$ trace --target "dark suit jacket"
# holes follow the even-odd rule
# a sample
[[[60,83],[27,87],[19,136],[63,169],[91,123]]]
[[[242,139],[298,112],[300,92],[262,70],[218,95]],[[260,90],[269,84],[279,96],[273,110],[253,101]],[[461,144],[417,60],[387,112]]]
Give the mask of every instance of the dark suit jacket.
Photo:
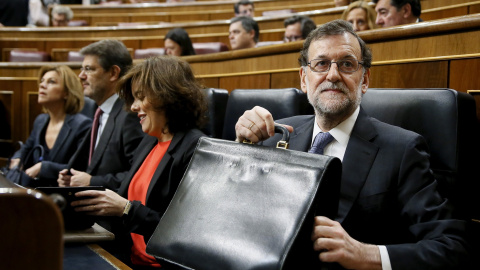
[[[29,5],[29,0],[2,0],[0,3],[0,22],[5,26],[20,26],[22,27],[28,25]]]
[[[91,164],[88,165],[89,152],[91,139],[90,138],[91,128],[88,132],[82,144],[72,160],[68,165],[69,168],[87,172],[92,176],[90,186],[103,186],[116,191],[130,168],[134,153],[144,135],[141,129],[140,120],[135,114],[129,113],[123,110],[124,102],[118,98],[113,107],[92,158]]]
[[[386,245],[393,269],[457,269],[466,258],[464,234],[466,223],[455,218],[452,214],[451,204],[437,193],[437,184],[430,170],[429,155],[426,143],[420,135],[379,121],[366,115],[361,109],[348,143],[343,161],[339,209],[336,220],[340,222],[349,235],[362,242],[379,245]],[[311,143],[314,121],[314,116],[294,116],[277,122],[293,126],[294,130],[290,138],[290,150],[308,151]],[[265,142],[266,145],[272,145],[278,141],[277,136]]]
[[[49,154],[49,160],[43,160],[40,172],[38,176],[41,180],[46,180],[48,184],[57,185],[58,172],[65,167],[81,143],[84,137],[88,132],[91,126],[92,120],[82,114],[76,114],[74,115],[67,115],[64,121],[64,123],[52,148]],[[34,146],[39,145],[42,139],[41,136],[45,136],[45,132],[51,117],[47,114],[41,114],[35,119],[33,129],[29,137],[22,148],[14,154],[14,158],[24,158]]]
[[[127,217],[122,218],[125,229],[129,232],[133,232],[144,236],[146,242],[150,238],[169,204],[186,170],[197,144],[199,138],[204,135],[201,131],[194,129],[185,133],[181,132],[175,134],[164,156],[158,166],[149,185],[146,197],[146,205],[142,205],[139,201],[133,201],[132,206]],[[118,192],[122,196],[127,198],[129,185],[133,177],[144,161],[147,156],[158,142],[157,138],[146,135],[139,146],[139,151],[136,152],[133,165],[127,175],[126,180],[122,184]]]

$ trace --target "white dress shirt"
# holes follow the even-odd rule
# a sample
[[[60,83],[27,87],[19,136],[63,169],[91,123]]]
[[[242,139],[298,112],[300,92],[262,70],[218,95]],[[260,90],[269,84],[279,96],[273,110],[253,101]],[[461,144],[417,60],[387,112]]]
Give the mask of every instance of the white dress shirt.
[[[334,138],[324,149],[324,155],[333,156],[339,158],[342,162],[354,125],[359,115],[360,105],[354,112],[353,114],[334,128],[328,131]],[[379,248],[382,265],[382,270],[392,270],[389,258],[388,252],[385,246],[381,245],[377,245],[378,249]],[[317,123],[317,119],[315,116],[315,124],[313,130],[311,146],[313,143],[314,139],[318,133],[323,132],[320,128]]]
[[[99,141],[109,117],[110,114],[117,99],[118,99],[118,96],[119,95],[115,94],[110,97],[102,104],[99,106],[103,113],[100,117],[99,121],[99,125],[96,139],[95,148],[97,147]]]

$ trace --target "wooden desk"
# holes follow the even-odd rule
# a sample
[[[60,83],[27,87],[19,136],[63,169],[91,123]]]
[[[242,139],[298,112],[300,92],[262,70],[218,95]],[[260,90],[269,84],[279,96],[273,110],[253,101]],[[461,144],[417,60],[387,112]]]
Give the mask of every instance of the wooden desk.
[[[65,243],[97,243],[103,241],[111,241],[115,239],[114,234],[95,223],[92,227],[84,230],[66,230],[63,237]]]
[[[132,269],[98,245],[96,244],[75,244],[71,243],[69,244],[65,244],[64,250],[63,263],[63,270],[91,269],[94,270],[99,269],[106,270],[113,269],[128,270]]]

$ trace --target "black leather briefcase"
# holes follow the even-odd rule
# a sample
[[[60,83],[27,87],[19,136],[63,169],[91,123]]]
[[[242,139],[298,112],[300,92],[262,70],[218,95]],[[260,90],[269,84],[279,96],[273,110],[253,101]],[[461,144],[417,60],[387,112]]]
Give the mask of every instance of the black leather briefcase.
[[[147,253],[155,257],[164,266],[177,269],[236,269],[240,270],[253,269],[311,269],[319,267],[318,254],[314,253],[311,238],[314,215],[322,215],[333,218],[338,209],[341,169],[341,162],[337,158],[294,151],[240,143],[210,138],[202,138],[199,142],[188,168],[168,208],[147,245]],[[288,142],[288,130],[282,139]],[[279,145],[285,146],[285,141]]]

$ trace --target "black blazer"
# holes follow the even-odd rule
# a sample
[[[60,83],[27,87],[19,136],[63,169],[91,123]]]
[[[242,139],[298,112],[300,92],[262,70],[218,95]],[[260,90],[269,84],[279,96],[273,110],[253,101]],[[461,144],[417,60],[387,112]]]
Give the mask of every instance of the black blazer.
[[[88,132],[92,124],[92,120],[82,114],[75,114],[73,115],[66,115],[63,125],[53,146],[50,150],[49,156],[49,160],[43,160],[40,172],[38,176],[41,180],[45,180],[49,183],[56,186],[59,171],[65,167],[81,143],[84,137]],[[32,132],[22,148],[14,154],[14,158],[25,157],[35,145],[39,145],[44,135],[50,119],[49,114],[41,114],[35,119]]]
[[[144,135],[141,127],[139,118],[134,113],[129,113],[123,110],[124,102],[118,98],[113,107],[92,158],[91,164],[88,165],[89,152],[91,137],[90,139],[91,128],[87,133],[83,142],[79,149],[68,165],[69,168],[87,172],[92,176],[90,186],[103,186],[116,191],[130,168],[134,152],[137,148]]]
[[[465,230],[466,222],[454,218],[452,211],[452,207],[448,200],[441,198],[437,190],[437,184],[430,170],[429,155],[426,142],[420,135],[379,121],[366,115],[361,109],[348,143],[342,164],[341,193],[338,213],[335,219],[340,222],[349,235],[362,242],[379,245],[386,245],[393,270],[395,269],[457,269],[466,258]],[[308,151],[311,143],[315,116],[294,116],[277,122],[293,126],[294,130],[290,138],[290,150]],[[273,145],[278,139],[277,135],[275,139],[266,141],[265,145]]]
[[[160,162],[150,182],[146,197],[146,205],[142,205],[139,201],[133,201],[132,206],[127,217],[123,218],[124,227],[127,231],[143,235],[146,242],[150,238],[159,222],[161,217],[166,210],[186,170],[200,137],[205,135],[199,130],[193,129],[186,132],[179,132],[175,134],[164,156]],[[123,181],[118,191],[121,196],[128,198],[128,188],[133,177],[144,161],[147,156],[158,142],[158,139],[147,135],[142,141],[139,146],[139,151],[136,152],[132,166],[126,177],[127,180]]]

